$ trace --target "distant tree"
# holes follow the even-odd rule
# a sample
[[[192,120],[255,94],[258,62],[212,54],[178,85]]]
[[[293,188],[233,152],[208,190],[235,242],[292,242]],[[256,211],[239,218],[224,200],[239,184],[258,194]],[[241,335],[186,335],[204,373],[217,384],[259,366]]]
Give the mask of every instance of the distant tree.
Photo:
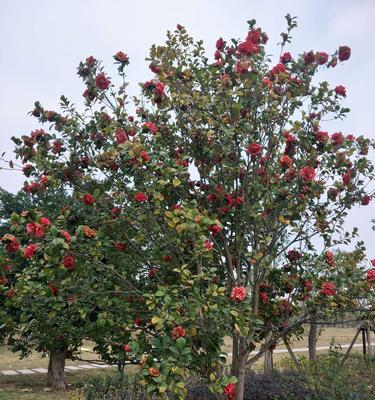
[[[23,191],[19,191],[16,195],[1,188],[0,189],[0,236],[4,235],[5,233],[9,231],[10,223],[10,218],[13,212],[18,213],[33,207],[33,203],[31,197]]]

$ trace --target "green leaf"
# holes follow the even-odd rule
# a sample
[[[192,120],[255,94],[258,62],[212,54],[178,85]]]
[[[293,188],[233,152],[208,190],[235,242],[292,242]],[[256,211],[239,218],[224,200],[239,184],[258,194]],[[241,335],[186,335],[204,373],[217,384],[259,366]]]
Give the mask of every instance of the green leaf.
[[[176,340],[176,347],[179,349],[180,353],[186,346],[186,340],[182,337],[181,337]]]

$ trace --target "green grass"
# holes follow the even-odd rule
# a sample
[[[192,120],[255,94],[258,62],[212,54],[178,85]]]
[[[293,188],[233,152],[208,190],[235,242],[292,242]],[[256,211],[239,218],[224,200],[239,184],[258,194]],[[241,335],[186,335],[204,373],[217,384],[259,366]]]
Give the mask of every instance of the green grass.
[[[47,368],[48,364],[48,358],[42,357],[37,353],[33,353],[27,358],[20,359],[19,354],[10,352],[6,347],[0,347],[0,371],[3,370],[21,369],[30,368]],[[96,354],[92,352],[92,348],[93,344],[90,342],[85,342],[81,349],[80,358],[87,360],[93,361],[99,358]],[[65,365],[73,365],[82,364],[82,361],[75,361],[67,360]]]
[[[108,374],[113,374],[113,371],[105,370],[86,370],[88,371],[70,372],[66,374],[66,379],[69,386],[69,390],[65,392],[57,392],[46,389],[45,384],[46,374],[37,374],[29,376],[18,376],[0,377],[0,400],[68,400],[78,396],[79,390],[90,377],[101,376]]]

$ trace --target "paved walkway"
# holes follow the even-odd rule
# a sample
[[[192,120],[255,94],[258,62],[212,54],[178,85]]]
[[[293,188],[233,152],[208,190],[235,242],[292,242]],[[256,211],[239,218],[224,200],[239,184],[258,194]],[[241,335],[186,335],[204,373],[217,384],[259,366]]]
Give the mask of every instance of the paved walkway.
[[[48,372],[46,368],[29,368],[31,369],[7,370],[0,371],[0,375],[6,376],[25,375],[30,375],[39,373],[43,374]],[[81,370],[96,369],[103,369],[107,368],[114,367],[113,365],[89,363],[85,364],[81,364],[74,366],[65,366],[65,372],[72,372]],[[295,348],[292,352],[307,352],[309,348]],[[316,348],[317,351],[324,350],[329,350],[331,346],[322,346]],[[275,349],[273,353],[286,353],[289,351],[285,349]],[[345,344],[337,347],[344,349],[349,348],[349,344]],[[354,344],[353,347],[362,347],[362,344]],[[257,352],[255,351],[250,354],[257,354]],[[231,352],[227,355],[231,356]]]
[[[8,370],[6,370],[0,371],[0,375],[7,376],[23,375],[44,374],[48,372],[49,371],[45,368],[29,368],[31,369]],[[107,368],[114,367],[113,365],[101,364],[88,363],[86,364],[81,364],[74,366],[65,366],[65,372],[73,372],[81,370],[96,369],[103,369]]]

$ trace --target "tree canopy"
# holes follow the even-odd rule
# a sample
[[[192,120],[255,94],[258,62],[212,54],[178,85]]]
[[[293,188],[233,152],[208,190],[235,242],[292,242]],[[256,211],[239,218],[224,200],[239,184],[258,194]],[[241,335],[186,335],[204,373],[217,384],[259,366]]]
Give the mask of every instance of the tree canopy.
[[[141,96],[131,100],[127,94],[126,69],[130,58],[121,51],[114,55],[120,83],[107,75],[100,61],[91,56],[79,64],[78,73],[84,82],[86,109],[80,112],[65,96],[61,96],[61,111],[49,111],[37,102],[31,114],[41,122],[50,126],[49,130],[40,129],[14,140],[17,154],[29,179],[23,189],[30,194],[62,188],[68,191],[75,206],[64,210],[53,219],[34,211],[12,214],[11,234],[2,237],[7,257],[15,264],[26,263],[24,274],[28,295],[54,298],[48,320],[55,321],[54,307],[72,307],[82,321],[90,321],[91,307],[95,304],[94,328],[88,333],[98,344],[97,350],[108,360],[121,359],[140,365],[139,378],[149,393],[165,399],[172,394],[184,398],[186,391],[183,379],[191,370],[206,378],[214,392],[223,392],[228,399],[243,399],[244,370],[279,341],[301,327],[312,309],[319,308],[327,312],[346,307],[365,293],[373,292],[374,277],[366,275],[364,264],[352,263],[350,268],[335,260],[334,247],[349,243],[357,234],[344,231],[343,225],[349,209],[358,204],[367,205],[373,196],[365,189],[373,177],[373,166],[366,154],[374,144],[365,137],[325,131],[326,120],[345,118],[349,111],[342,103],[346,96],[345,86],[331,87],[327,81],[320,82],[314,77],[323,69],[332,70],[350,57],[350,47],[341,46],[331,54],[311,50],[297,56],[285,51],[296,20],[287,15],[287,30],[282,35],[280,60],[275,64],[266,51],[267,36],[251,19],[245,40],[217,40],[214,61],[207,57],[201,41],[194,41],[181,25],[168,34],[165,45],[152,46],[148,60],[155,76],[141,85]],[[226,336],[233,342],[231,376],[223,375],[223,368],[229,357],[221,349]],[[9,288],[7,303],[13,306],[22,290]],[[32,293],[27,283],[33,274],[44,281],[44,285],[34,285]],[[51,279],[60,291],[56,296],[46,289]],[[363,243],[356,245],[358,262],[364,258]],[[134,105],[134,115],[128,111]]]

